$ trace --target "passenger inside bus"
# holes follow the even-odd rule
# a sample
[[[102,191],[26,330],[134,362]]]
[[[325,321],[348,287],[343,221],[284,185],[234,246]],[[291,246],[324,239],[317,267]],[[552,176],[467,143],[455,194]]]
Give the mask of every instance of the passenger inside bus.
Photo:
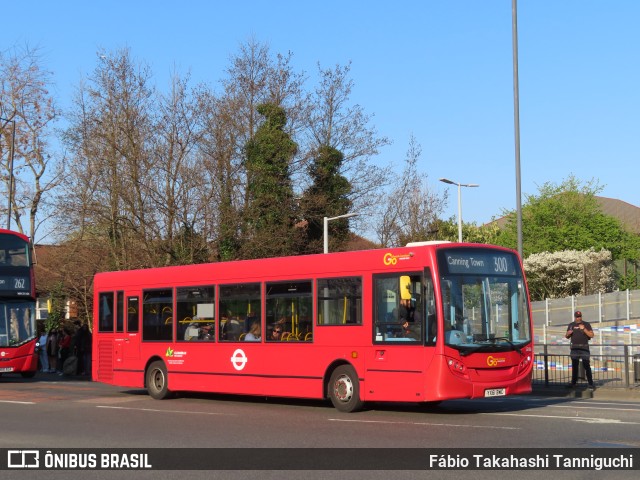
[[[261,330],[260,321],[255,319],[251,326],[249,331],[244,338],[244,341],[250,341],[259,342],[261,339]]]
[[[399,322],[402,326],[401,337],[416,340],[420,340],[420,335],[421,315],[419,311],[417,311],[416,307],[412,305],[412,299],[402,299],[400,302],[400,306],[398,310],[398,314]]]
[[[273,327],[273,329],[271,335],[269,339],[271,341],[280,341],[282,337],[283,329],[281,325],[277,324]]]
[[[212,324],[207,324],[200,328],[200,331],[198,337],[201,340],[208,341],[213,340],[214,330],[214,325]]]
[[[221,336],[223,340],[230,341],[238,341],[239,337],[242,332],[242,327],[236,318],[229,317],[224,324],[221,332]]]

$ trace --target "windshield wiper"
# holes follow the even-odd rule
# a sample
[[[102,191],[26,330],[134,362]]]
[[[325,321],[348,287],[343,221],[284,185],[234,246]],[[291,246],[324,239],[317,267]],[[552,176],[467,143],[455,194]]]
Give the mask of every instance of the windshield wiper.
[[[466,346],[463,345],[459,346],[453,346],[460,351],[460,356],[466,356],[472,353],[476,353],[486,349],[489,347],[489,351],[493,350],[494,346],[490,344],[482,344],[484,345]]]
[[[521,349],[509,339],[505,337],[496,337],[488,339],[484,341],[488,343],[477,344],[473,346],[466,346],[462,345],[458,347],[461,356],[465,356],[474,353],[484,351],[491,351],[496,345],[498,341],[503,341],[509,344],[512,350],[517,352],[522,355]]]
[[[522,353],[521,349],[512,342],[509,338],[505,337],[496,337],[488,339],[494,344],[498,341],[503,341],[509,344],[512,348],[514,350],[520,354],[521,355],[523,354]]]

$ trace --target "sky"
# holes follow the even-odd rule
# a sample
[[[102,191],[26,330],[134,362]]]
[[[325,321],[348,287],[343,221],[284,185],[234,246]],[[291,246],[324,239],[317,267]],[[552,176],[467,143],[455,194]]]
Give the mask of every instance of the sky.
[[[61,107],[69,108],[75,87],[96,68],[99,50],[114,52],[128,47],[133,57],[150,65],[157,87],[166,89],[172,72],[190,73],[193,81],[216,85],[224,76],[230,60],[249,39],[268,44],[273,54],[292,52],[294,69],[313,75],[319,64],[325,68],[351,63],[352,100],[372,116],[371,126],[393,142],[371,160],[380,165],[397,165],[400,173],[412,135],[423,150],[418,169],[428,175],[430,185],[439,192],[450,191],[444,218],[458,216],[457,187],[438,182],[442,177],[461,183],[479,184],[479,188],[462,188],[462,220],[483,224],[517,206],[512,27],[512,0],[325,1],[258,1],[74,0],[5,2],[1,10],[0,43],[1,51],[25,45],[39,48],[43,67],[53,72],[55,96]],[[547,182],[560,183],[572,175],[582,182],[596,180],[603,188],[599,194],[640,206],[640,27],[640,2],[636,0],[517,0],[521,192],[523,201]]]

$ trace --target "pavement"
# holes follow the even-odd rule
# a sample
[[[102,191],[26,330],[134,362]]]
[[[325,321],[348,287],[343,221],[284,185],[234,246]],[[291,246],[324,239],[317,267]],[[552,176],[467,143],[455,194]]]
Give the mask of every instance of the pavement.
[[[582,398],[586,399],[591,398],[597,400],[609,400],[635,402],[640,402],[640,386],[636,386],[627,388],[598,387],[594,392],[587,388],[587,384],[579,384],[574,388],[569,388],[564,385],[559,385],[555,384],[546,386],[541,383],[534,383],[532,389],[532,395],[565,398]]]

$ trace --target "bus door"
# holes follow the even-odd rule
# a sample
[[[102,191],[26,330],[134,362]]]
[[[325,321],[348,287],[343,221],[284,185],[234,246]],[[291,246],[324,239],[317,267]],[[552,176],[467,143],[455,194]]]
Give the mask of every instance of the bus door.
[[[425,388],[424,379],[426,369],[433,352],[429,349],[425,349],[426,329],[425,291],[422,273],[412,274],[387,274],[374,276],[373,281],[374,295],[373,324],[374,345],[367,363],[365,380],[367,399],[374,400],[397,400],[415,397],[418,402],[422,401]]]
[[[137,360],[140,356],[140,293],[118,292],[116,298],[116,334],[114,343],[115,349],[115,364],[119,365],[130,360]]]
[[[127,292],[126,298],[124,298],[123,313],[124,329],[122,353],[125,361],[130,360],[138,360],[140,357],[140,304],[141,292]]]

